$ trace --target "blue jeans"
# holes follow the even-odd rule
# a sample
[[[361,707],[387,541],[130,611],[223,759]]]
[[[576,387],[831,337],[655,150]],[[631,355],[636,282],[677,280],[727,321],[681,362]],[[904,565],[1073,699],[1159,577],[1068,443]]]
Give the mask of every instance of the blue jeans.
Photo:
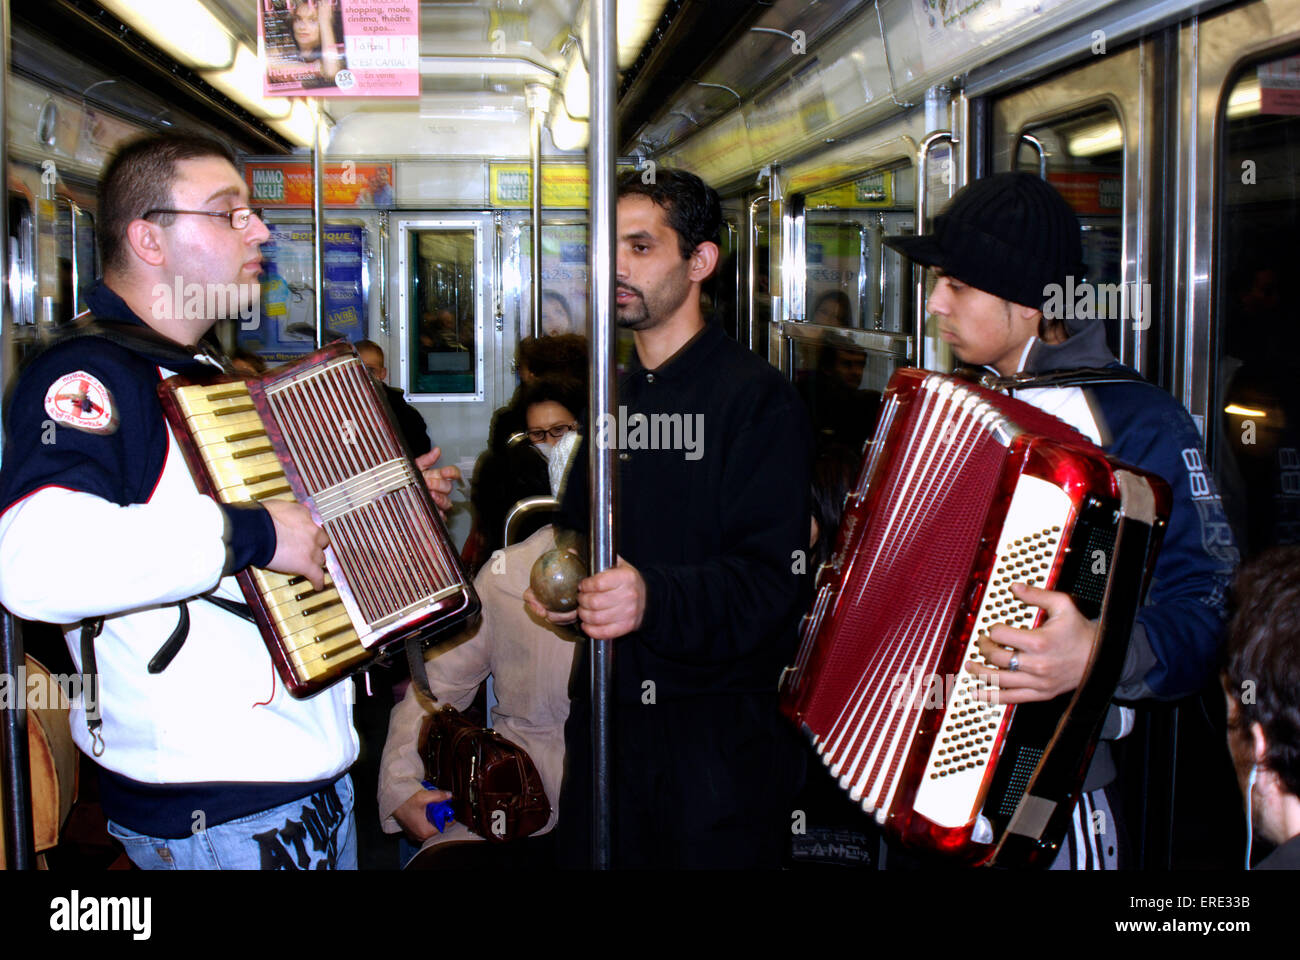
[[[332,788],[277,807],[201,830],[188,838],[174,839],[154,838],[139,834],[109,820],[108,832],[122,843],[130,859],[143,870],[209,869],[244,870],[357,869],[356,827],[353,811],[353,787],[349,776],[343,775]]]

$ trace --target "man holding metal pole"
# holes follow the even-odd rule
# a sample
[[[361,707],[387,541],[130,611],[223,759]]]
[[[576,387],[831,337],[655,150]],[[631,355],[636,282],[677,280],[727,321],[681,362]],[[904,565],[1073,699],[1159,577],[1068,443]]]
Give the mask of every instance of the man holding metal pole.
[[[617,414],[594,415],[587,441],[616,451],[620,495],[613,511],[620,544],[617,564],[581,582],[577,615],[549,613],[529,595],[534,613],[560,623],[579,620],[588,638],[614,642],[612,745],[613,864],[620,867],[705,868],[779,866],[792,821],[791,800],[802,779],[802,744],[777,712],[777,678],[794,651],[807,563],[810,433],[798,395],[773,367],[731,340],[702,314],[700,292],[717,263],[720,210],[717,193],[689,173],[659,169],[625,174],[618,183],[616,296],[618,324],[633,331],[638,360],[619,384]],[[586,689],[590,651],[585,647],[572,686],[559,840],[562,865],[580,867],[590,863],[591,775],[590,699]],[[588,481],[582,470],[572,472],[562,508],[568,526],[587,527]]]

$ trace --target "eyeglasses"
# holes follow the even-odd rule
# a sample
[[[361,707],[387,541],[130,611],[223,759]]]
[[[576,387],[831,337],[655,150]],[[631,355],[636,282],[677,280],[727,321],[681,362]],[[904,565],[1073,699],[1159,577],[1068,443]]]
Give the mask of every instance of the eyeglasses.
[[[544,442],[547,437],[558,440],[571,431],[576,431],[579,426],[575,423],[559,424],[546,429],[528,429],[526,432],[531,442],[536,443]]]
[[[242,230],[246,228],[253,217],[263,218],[263,208],[238,207],[228,211],[215,211],[168,209],[161,208],[149,210],[141,218],[146,219],[156,214],[192,214],[227,219],[233,229]]]

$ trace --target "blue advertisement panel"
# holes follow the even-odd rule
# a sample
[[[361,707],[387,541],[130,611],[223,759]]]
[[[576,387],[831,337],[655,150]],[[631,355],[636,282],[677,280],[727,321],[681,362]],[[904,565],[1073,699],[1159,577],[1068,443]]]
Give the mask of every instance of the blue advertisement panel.
[[[260,355],[270,366],[294,359],[314,349],[315,312],[313,227],[309,224],[268,223],[272,238],[260,248],[264,259],[258,323],[240,331],[239,342],[244,349]],[[366,310],[363,281],[364,259],[364,228],[359,225],[328,225],[324,237],[324,267],[326,343],[341,336],[353,342],[367,337]]]

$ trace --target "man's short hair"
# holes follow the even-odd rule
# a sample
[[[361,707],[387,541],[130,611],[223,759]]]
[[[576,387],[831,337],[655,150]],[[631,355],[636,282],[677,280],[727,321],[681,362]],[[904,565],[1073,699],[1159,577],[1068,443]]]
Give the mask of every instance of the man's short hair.
[[[1288,793],[1300,796],[1300,547],[1289,546],[1270,549],[1240,570],[1233,586],[1237,608],[1229,628],[1224,672],[1228,694],[1239,702],[1238,723],[1243,734],[1258,721],[1268,742],[1265,765],[1281,778]]]
[[[153,209],[170,207],[174,205],[172,192],[177,178],[176,164],[180,161],[213,157],[225,160],[235,167],[235,158],[229,147],[215,140],[191,134],[162,134],[149,136],[129,142],[117,152],[104,171],[99,188],[99,215],[96,230],[103,264],[106,270],[122,270],[128,265],[127,228],[131,222]],[[175,221],[174,215],[160,214],[155,222],[166,227]]]
[[[354,343],[354,348],[359,354],[364,350],[370,350],[378,353],[382,362],[385,358],[385,354],[383,348],[377,343],[368,339],[362,339]]]
[[[692,173],[672,168],[657,168],[650,184],[644,181],[642,173],[629,170],[618,179],[617,193],[619,198],[634,195],[646,196],[665,211],[668,224],[678,234],[679,248],[683,259],[688,259],[699,245],[706,242],[717,243],[722,219],[720,199],[717,192]]]

